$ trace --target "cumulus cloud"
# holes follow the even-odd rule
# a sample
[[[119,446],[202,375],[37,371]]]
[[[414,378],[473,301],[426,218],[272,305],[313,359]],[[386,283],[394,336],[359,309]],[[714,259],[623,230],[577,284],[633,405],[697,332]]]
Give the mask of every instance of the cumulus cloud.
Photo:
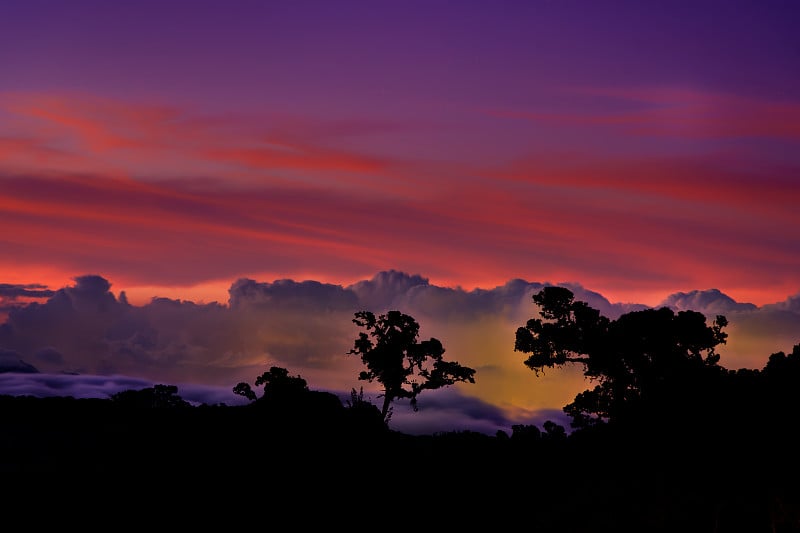
[[[388,270],[348,286],[308,281],[280,280],[264,282],[243,278],[231,283],[228,303],[199,304],[189,301],[157,297],[143,305],[131,305],[123,295],[115,296],[111,282],[96,274],[76,277],[73,285],[52,292],[46,300],[11,309],[0,330],[0,367],[8,373],[0,385],[0,393],[29,390],[37,394],[103,395],[120,387],[141,388],[157,383],[181,384],[181,395],[188,400],[206,398],[206,403],[229,403],[242,400],[230,391],[240,380],[251,383],[270,366],[280,366],[306,379],[312,389],[332,391],[346,401],[351,390],[361,388],[378,403],[379,385],[357,380],[362,361],[348,353],[359,331],[352,321],[355,311],[368,310],[378,313],[397,308],[419,320],[421,338],[437,337],[446,348],[445,358],[476,369],[476,383],[459,383],[443,391],[427,391],[420,399],[420,412],[413,413],[399,402],[391,424],[408,432],[472,429],[492,433],[519,423],[540,423],[546,419],[563,420],[560,409],[588,387],[579,368],[551,371],[539,377],[522,364],[526,355],[513,351],[515,330],[539,312],[531,296],[549,284],[515,279],[494,288],[469,290],[436,286],[425,277]],[[724,366],[762,368],[771,352],[789,350],[797,340],[800,311],[799,296],[764,308],[734,301],[719,290],[672,294],[663,304],[676,308],[726,315],[731,323],[729,342],[722,351]],[[614,303],[574,282],[565,286],[611,319],[646,306],[632,303]]]
[[[575,283],[558,284],[571,290],[575,296],[576,300],[584,301],[605,316],[611,319],[616,319],[623,314],[648,308],[646,305],[634,303],[613,303],[599,293],[586,289],[582,285]]]
[[[403,298],[413,289],[419,287],[426,288],[430,286],[428,279],[418,275],[411,275],[394,270],[378,272],[372,279],[358,281],[347,288],[358,297],[359,304],[368,309],[372,309],[376,312],[390,308],[402,308],[404,303]]]
[[[532,295],[551,283],[530,282],[522,279],[513,279],[500,286],[489,289],[479,288],[469,291],[458,288],[441,287],[431,284],[428,279],[421,276],[391,270],[379,273],[369,280],[362,280],[347,288],[356,294],[361,305],[376,312],[391,309],[411,309],[421,315],[435,319],[466,319],[490,315],[516,321],[527,318],[537,312],[532,300]],[[647,308],[640,304],[612,303],[600,294],[586,289],[578,283],[561,283],[557,285],[569,288],[578,300],[585,301],[612,319],[626,312]]]
[[[786,300],[772,304],[766,305],[765,304],[764,309],[771,311],[785,311],[791,313],[800,313],[800,294],[795,294],[797,295],[789,296]]]
[[[734,312],[749,311],[754,311],[758,307],[751,303],[739,303],[727,295],[716,289],[710,289],[708,290],[696,290],[688,292],[677,292],[668,296],[659,306],[668,307],[678,311],[685,310],[694,310],[708,315],[715,314],[725,314]]]
[[[16,284],[0,283],[0,321],[4,319],[10,311],[12,309],[26,305],[31,302],[38,301],[51,297],[55,292],[45,286],[40,284]]]
[[[716,289],[676,292],[664,299],[660,305],[669,307],[676,311],[692,310],[704,313],[710,321],[718,315],[725,316],[729,323],[725,330],[728,334],[727,343],[717,348],[721,356],[720,364],[731,369],[747,368],[760,369],[765,365],[770,354],[780,351],[789,352],[795,344],[800,343],[800,300],[797,296],[789,297],[784,301],[759,307],[751,303],[738,302],[729,296]]]
[[[314,303],[320,311],[344,310],[348,312],[358,305],[358,298],[353,292],[349,291],[338,285],[326,284],[315,281],[278,280],[271,283],[260,283],[250,279],[240,279],[233,283],[229,291],[229,304],[232,309],[239,309],[249,307],[270,307],[284,309],[288,308],[306,310],[309,303]]]

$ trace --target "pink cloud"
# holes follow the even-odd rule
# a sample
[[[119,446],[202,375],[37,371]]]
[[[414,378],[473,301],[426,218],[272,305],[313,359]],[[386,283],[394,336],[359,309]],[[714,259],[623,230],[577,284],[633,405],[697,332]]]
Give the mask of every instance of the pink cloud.
[[[0,95],[0,104],[14,119],[13,129],[0,144],[0,162],[14,155],[11,167],[18,171],[41,171],[43,167],[74,172],[92,173],[99,172],[144,177],[184,177],[212,172],[226,175],[229,179],[250,182],[255,178],[276,180],[275,172],[289,169],[328,175],[335,173],[338,180],[346,182],[346,173],[373,173],[385,170],[387,164],[379,158],[308,143],[297,138],[296,132],[281,132],[270,127],[268,117],[261,117],[267,125],[254,126],[254,119],[196,117],[184,110],[164,106],[126,103],[86,96],[48,96],[33,94]]]
[[[711,208],[715,206],[738,209],[754,213],[768,214],[770,218],[786,215],[794,219],[796,203],[800,197],[796,184],[796,169],[775,165],[762,165],[755,170],[749,162],[734,154],[716,154],[703,157],[605,157],[589,155],[573,156],[567,160],[552,158],[536,158],[519,160],[498,171],[489,171],[490,175],[516,182],[602,191],[617,191],[696,203],[704,203]]]
[[[5,269],[21,261],[40,264],[55,260],[74,271],[101,271],[122,280],[150,284],[155,276],[165,283],[195,283],[256,272],[326,273],[326,280],[340,275],[346,278],[396,266],[466,286],[495,284],[531,271],[556,280],[589,280],[603,285],[704,287],[711,283],[745,283],[753,272],[770,272],[775,279],[793,280],[798,256],[789,243],[796,239],[796,225],[776,226],[775,219],[754,217],[742,226],[740,212],[709,197],[692,200],[679,192],[670,196],[628,177],[606,188],[578,180],[562,183],[540,179],[531,171],[509,186],[502,181],[464,183],[440,198],[384,198],[334,191],[320,186],[268,187],[230,191],[223,182],[196,190],[190,182],[141,183],[134,180],[102,177],[2,178],[4,194],[0,206],[10,231],[5,240],[20,251],[5,260]],[[664,189],[680,191],[679,181]],[[783,239],[788,246],[774,246]],[[791,210],[782,215],[796,218]]]
[[[522,158],[487,170],[461,164],[397,162],[310,142],[297,132],[284,136],[235,121],[195,119],[174,109],[44,98],[36,103],[50,114],[16,116],[17,135],[7,135],[0,144],[0,208],[6,228],[7,255],[0,259],[0,271],[10,275],[24,265],[33,272],[55,267],[59,280],[88,270],[145,286],[211,283],[244,275],[309,276],[339,282],[394,268],[423,273],[441,283],[470,287],[493,286],[519,276],[592,283],[616,297],[665,290],[706,288],[712,284],[755,302],[797,291],[798,193],[794,169],[755,163],[737,155],[674,158],[601,157],[586,153],[563,158]],[[673,100],[693,102],[692,95],[677,94]]]

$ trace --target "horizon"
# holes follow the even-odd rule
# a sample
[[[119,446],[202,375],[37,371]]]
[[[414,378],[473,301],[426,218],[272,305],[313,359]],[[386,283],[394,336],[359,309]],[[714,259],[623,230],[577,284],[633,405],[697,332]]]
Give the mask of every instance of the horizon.
[[[391,426],[416,435],[464,428],[490,434],[500,430],[508,432],[513,424],[537,424],[549,419],[565,425],[568,418],[560,409],[588,385],[578,369],[552,371],[539,377],[523,366],[523,354],[513,351],[513,330],[538,314],[531,295],[542,287],[556,284],[524,281],[518,278],[494,289],[474,291],[437,286],[422,276],[389,269],[347,286],[312,281],[276,280],[268,283],[243,278],[232,284],[227,304],[155,297],[141,306],[128,301],[107,279],[96,275],[78,277],[72,285],[57,289],[28,289],[24,299],[7,308],[8,316],[0,324],[0,393],[100,397],[131,388],[142,388],[159,383],[179,386],[179,394],[191,403],[243,403],[231,390],[238,381],[249,382],[273,365],[305,378],[310,389],[332,392],[345,402],[352,389],[363,388],[370,402],[378,404],[379,386],[356,380],[360,364],[345,355],[357,335],[351,324],[354,312],[366,309],[378,313],[394,309],[411,315],[421,323],[420,340],[434,336],[443,342],[446,358],[477,368],[476,384],[460,384],[447,391],[431,391],[420,397],[420,412],[413,412],[405,402],[399,402]],[[675,292],[661,303],[675,311],[692,310],[704,313],[710,322],[719,313],[728,318],[729,341],[720,347],[721,366],[734,370],[741,368],[761,369],[773,352],[789,352],[800,340],[796,326],[800,321],[800,296],[762,306],[736,301],[718,290]],[[609,318],[653,306],[609,301],[603,294],[577,284],[561,284]],[[19,360],[30,366],[23,374],[13,374]],[[79,327],[83,338],[76,344],[72,330]],[[0,297],[7,296],[13,286],[1,285]],[[319,329],[312,340],[305,334],[309,327]],[[34,290],[44,293],[31,301]]]
[[[714,286],[687,288],[675,288],[674,290],[653,292],[653,296],[649,300],[632,297],[616,297],[599,287],[587,286],[578,280],[565,279],[561,280],[529,279],[522,276],[513,276],[499,282],[467,284],[440,282],[420,272],[411,272],[391,268],[377,271],[367,277],[350,277],[343,280],[322,276],[280,276],[267,279],[260,276],[241,275],[232,277],[227,281],[219,280],[206,284],[191,286],[172,285],[168,286],[122,286],[116,289],[116,296],[125,293],[128,301],[135,305],[144,305],[156,298],[167,298],[205,304],[217,303],[227,305],[229,300],[231,287],[239,280],[252,280],[262,283],[275,283],[284,281],[301,283],[308,281],[347,288],[385,273],[396,273],[411,277],[417,277],[439,287],[467,292],[476,292],[496,289],[515,281],[548,285],[565,286],[576,285],[604,295],[609,302],[623,304],[640,304],[655,308],[672,296],[680,294],[702,293],[717,291],[731,298],[738,303],[749,303],[759,307],[782,302],[789,298],[800,295],[800,288],[796,291],[785,294],[781,297],[759,301],[743,298]],[[15,285],[21,287],[36,287],[45,290],[56,290],[67,286],[79,278],[87,276],[98,276],[108,280],[114,286],[120,286],[114,280],[100,272],[85,272],[78,275],[69,276],[66,283],[51,285],[39,282],[29,282],[3,283],[3,285]],[[626,294],[635,295],[636,290]]]

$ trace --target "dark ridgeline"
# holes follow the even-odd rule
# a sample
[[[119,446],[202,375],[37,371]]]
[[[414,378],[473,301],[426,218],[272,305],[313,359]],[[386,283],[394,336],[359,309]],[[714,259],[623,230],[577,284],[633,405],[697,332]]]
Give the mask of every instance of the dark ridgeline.
[[[245,405],[190,405],[179,397],[177,387],[166,385],[121,392],[108,399],[45,398],[1,396],[0,470],[7,476],[80,476],[107,480],[147,480],[170,491],[205,495],[227,505],[256,498],[278,515],[288,511],[297,527],[314,524],[435,529],[462,527],[559,532],[721,532],[774,533],[800,531],[800,438],[796,435],[800,398],[800,343],[789,353],[773,353],[762,370],[729,370],[720,366],[715,347],[726,340],[724,316],[707,325],[703,314],[665,309],[636,311],[610,321],[563,289],[547,288],[533,296],[541,315],[517,330],[515,349],[529,355],[523,363],[532,369],[579,363],[595,384],[563,409],[572,417],[571,431],[554,423],[513,426],[511,433],[485,434],[463,431],[414,436],[388,429],[389,400],[380,410],[354,389],[344,404],[333,394],[311,390],[304,379],[276,366],[256,378],[255,385],[264,389],[260,396],[245,382],[232,389],[251,401]],[[441,386],[457,381],[471,381],[474,371],[442,360],[443,348],[430,341],[417,342],[413,319],[391,315],[401,322],[388,324],[370,339],[360,335],[354,348],[371,373],[393,400],[421,390],[400,391],[401,355],[414,364],[431,359],[426,376]],[[358,314],[368,332],[380,324],[374,316]],[[394,358],[395,365],[373,358]]]

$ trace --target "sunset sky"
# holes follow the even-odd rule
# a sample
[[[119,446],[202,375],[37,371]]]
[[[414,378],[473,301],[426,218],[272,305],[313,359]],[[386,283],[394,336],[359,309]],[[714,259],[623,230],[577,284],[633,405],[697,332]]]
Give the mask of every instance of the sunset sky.
[[[567,284],[610,316],[645,306],[667,305],[727,314],[732,326],[721,364],[762,368],[768,355],[800,341],[800,4],[788,1],[363,1],[25,1],[4,2],[0,23],[0,319],[0,363],[24,360],[42,375],[0,375],[0,391],[83,391],[167,381],[230,401],[230,387],[277,364],[305,377],[311,388],[344,391],[367,384],[356,380],[360,362],[345,355],[354,338],[353,311],[399,308],[420,320],[423,336],[441,338],[450,358],[478,369],[476,382],[431,395],[428,412],[397,414],[398,427],[424,431],[468,427],[489,431],[521,421],[554,417],[586,383],[574,372],[537,377],[522,364],[525,355],[513,352],[514,330],[537,312],[529,296],[544,284]]]

